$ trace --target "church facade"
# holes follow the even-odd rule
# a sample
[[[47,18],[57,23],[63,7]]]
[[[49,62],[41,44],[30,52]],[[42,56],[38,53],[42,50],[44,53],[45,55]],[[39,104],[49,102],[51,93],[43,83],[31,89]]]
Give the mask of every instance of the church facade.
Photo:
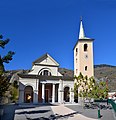
[[[32,63],[32,68],[29,73],[24,74],[18,74],[19,78],[19,103],[53,103],[57,102],[58,103],[62,103],[67,102],[74,103],[74,76],[78,76],[80,72],[85,76],[86,75],[89,77],[94,76],[93,59],[93,39],[92,39],[85,37],[84,30],[82,23],[82,21],[81,19],[80,25],[79,38],[77,42],[74,47],[74,75],[73,77],[65,76],[59,72],[59,63],[58,63],[48,54],[43,55]]]
[[[19,103],[55,103],[55,102],[59,103],[68,102],[73,103],[74,101],[74,91],[73,93],[74,86],[74,82],[73,78],[68,76],[64,76],[58,71],[59,65],[49,54],[46,54],[41,57],[33,62],[32,70],[27,74],[19,74],[20,79],[19,80]]]

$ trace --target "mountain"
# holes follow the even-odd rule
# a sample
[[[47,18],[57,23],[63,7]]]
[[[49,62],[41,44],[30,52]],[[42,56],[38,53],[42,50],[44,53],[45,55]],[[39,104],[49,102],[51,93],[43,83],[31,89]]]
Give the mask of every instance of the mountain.
[[[96,79],[104,81],[108,81],[109,92],[110,91],[116,91],[116,66],[109,65],[105,64],[102,64],[98,65],[94,65],[94,75]],[[64,68],[59,68],[59,72],[63,75],[73,77],[74,73],[74,72],[75,71]]]
[[[103,80],[104,81],[108,80],[108,86],[110,91],[116,91],[116,66],[109,65],[103,64],[99,65],[95,65],[95,67],[94,71],[95,69],[94,74],[95,72],[95,77],[99,80]]]
[[[74,72],[75,71],[64,68],[59,68],[58,70],[63,76],[67,76],[72,77],[74,76]]]
[[[94,68],[101,67],[116,67],[116,66],[104,64],[99,64],[101,65],[94,65]]]

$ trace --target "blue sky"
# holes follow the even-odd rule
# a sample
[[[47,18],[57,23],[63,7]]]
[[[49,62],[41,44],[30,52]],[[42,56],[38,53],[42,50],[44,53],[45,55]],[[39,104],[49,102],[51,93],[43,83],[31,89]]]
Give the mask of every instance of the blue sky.
[[[49,53],[60,65],[60,67],[66,68],[73,69],[73,48],[78,39],[79,26],[80,22],[80,16],[84,17],[83,18],[83,23],[86,37],[94,38],[94,64],[105,64],[116,65],[116,54],[115,56],[116,50],[116,0],[0,0],[0,33],[6,38],[10,38],[10,42],[5,49],[0,49],[2,56],[6,54],[10,50],[15,51],[16,53],[12,60],[9,64],[5,64],[6,70],[17,69],[31,69],[32,63],[33,61],[41,56],[46,53]]]

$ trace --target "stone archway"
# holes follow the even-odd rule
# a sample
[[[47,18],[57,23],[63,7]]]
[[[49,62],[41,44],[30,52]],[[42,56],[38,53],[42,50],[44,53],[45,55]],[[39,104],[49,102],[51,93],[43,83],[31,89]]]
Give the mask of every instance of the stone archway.
[[[32,86],[26,86],[24,90],[24,102],[27,103],[32,103],[33,101],[33,90]]]
[[[64,88],[64,100],[65,102],[69,102],[70,100],[70,90],[69,92],[70,88],[68,86]]]

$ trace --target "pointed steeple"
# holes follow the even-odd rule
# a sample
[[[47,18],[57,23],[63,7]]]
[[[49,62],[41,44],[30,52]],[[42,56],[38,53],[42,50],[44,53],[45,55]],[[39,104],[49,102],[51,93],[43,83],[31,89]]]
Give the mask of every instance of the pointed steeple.
[[[82,18],[81,16],[80,23],[80,28],[79,35],[79,39],[81,39],[85,38],[84,30],[82,22]]]
[[[74,50],[77,45],[79,41],[93,41],[94,39],[86,37],[84,31],[84,29],[82,21],[82,16],[80,19],[80,25],[79,36],[78,40],[75,45],[74,48]]]

